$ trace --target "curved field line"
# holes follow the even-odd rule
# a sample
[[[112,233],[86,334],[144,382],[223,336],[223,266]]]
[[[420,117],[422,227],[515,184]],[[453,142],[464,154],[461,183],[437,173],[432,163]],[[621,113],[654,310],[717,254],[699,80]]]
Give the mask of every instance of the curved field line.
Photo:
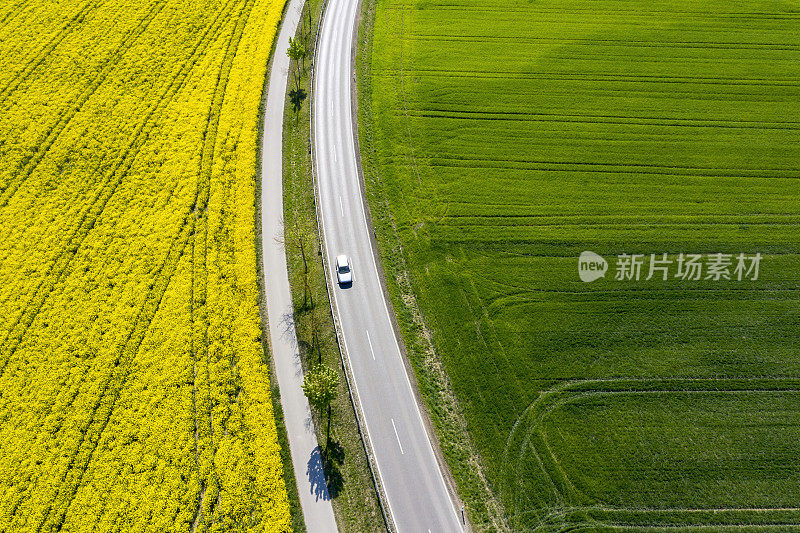
[[[208,168],[207,179],[208,181],[207,187],[200,189],[199,187],[196,194],[194,204],[198,207],[202,201],[202,203],[207,203],[208,199],[208,192],[207,188],[210,187],[211,165],[213,164],[213,147],[216,137],[216,127],[219,121],[219,113],[214,113],[213,110],[219,108],[214,106],[219,85],[219,81],[214,90],[215,92],[215,96],[212,100],[212,106],[209,115],[209,123],[213,125],[213,135],[208,134],[209,129],[207,127],[204,137],[203,150],[205,153],[207,142],[212,146],[211,154],[207,160]],[[207,209],[205,204],[202,211],[200,209],[196,209],[194,213],[190,213],[188,216],[192,218],[191,230],[187,234],[187,242],[191,235],[192,236],[196,235],[196,229],[198,222],[199,222],[203,229],[203,233],[207,242],[207,235],[206,222],[207,218],[203,216],[203,212]],[[244,30],[244,25],[241,25],[241,31],[237,33],[236,31],[232,32],[231,38],[228,43],[224,58],[230,56],[231,60],[227,69],[224,75],[224,82],[222,94],[220,97],[220,103],[224,95],[224,89],[227,84],[230,71],[230,65],[233,61],[233,55],[230,54],[230,46],[231,42],[236,36],[236,44],[234,50],[238,48],[238,44]],[[86,463],[81,472],[80,477],[81,481],[96,448],[100,441],[100,435],[91,450],[89,459]],[[227,8],[233,4],[233,0],[229,0],[222,10],[218,13],[211,25],[209,25],[209,31],[216,23],[220,19],[222,14]],[[213,425],[210,418],[209,419],[209,426],[211,430],[212,444],[212,472],[214,472],[213,464],[215,452],[213,438]],[[76,486],[67,505],[67,509],[69,508],[77,492],[77,489],[80,485],[80,481]],[[205,496],[208,487],[208,483],[201,483],[201,487],[202,496]],[[206,340],[208,326],[205,322],[204,334],[204,338],[206,346],[206,354],[207,352],[207,338]],[[213,36],[211,39],[202,39],[199,41],[207,45],[216,39]],[[196,527],[198,519],[202,516],[202,512],[200,515],[196,515],[192,530],[193,532]],[[248,16],[252,8],[253,4],[253,0],[247,0],[249,4]],[[103,424],[100,434],[101,435],[108,421],[107,419]],[[205,257],[207,253],[207,245],[206,245],[203,252]],[[204,301],[207,293],[207,288],[202,296]],[[194,288],[194,269],[192,269],[193,277],[192,282]],[[215,485],[219,487],[219,481],[215,479]],[[194,251],[194,237],[191,237],[193,242],[192,247]],[[223,66],[220,70],[224,70],[224,66],[226,62],[223,62]],[[199,509],[202,509],[202,502],[201,500]],[[181,81],[181,86],[185,80],[186,76],[184,76],[184,80]],[[241,20],[241,11],[238,14]],[[201,156],[201,169],[203,159]],[[192,309],[194,309],[194,302],[192,305]],[[186,242],[184,242],[184,247],[185,249]],[[209,417],[213,416],[210,412]],[[115,401],[118,394],[118,391],[115,398]],[[209,397],[209,406],[211,403]],[[221,24],[218,29],[222,28]],[[201,174],[201,180],[203,177],[201,172]],[[138,343],[141,344],[141,339]],[[181,252],[183,254],[183,247]],[[188,73],[191,69],[187,70]],[[214,118],[211,118],[212,114]],[[205,265],[203,269],[205,271]]]
[[[526,431],[517,459],[522,461],[522,455],[527,446],[532,451],[542,471],[560,499],[565,497],[563,486],[572,487],[576,495],[581,496],[561,466],[549,445],[540,424],[547,415],[559,407],[579,399],[601,395],[624,394],[656,394],[689,393],[708,394],[762,392],[800,392],[800,378],[789,377],[759,378],[622,378],[570,381],[563,382],[545,391],[524,410],[514,423],[507,439],[501,462],[501,472],[511,465],[511,442],[515,434],[522,429]],[[683,509],[652,509],[651,512],[681,512]],[[668,386],[659,389],[647,388],[648,384],[660,384]],[[536,437],[542,440],[545,450],[537,449]],[[780,509],[766,509],[768,511],[800,511],[794,508]],[[594,510],[591,506],[583,507],[575,505],[574,510]],[[737,388],[725,387],[725,384],[741,384]],[[743,386],[747,381],[762,387]],[[539,520],[541,526],[551,513]],[[555,512],[559,514],[563,513],[563,508]],[[683,385],[683,388],[677,388],[673,385]],[[691,386],[686,385],[705,385],[705,387]],[[523,429],[523,422],[534,421],[526,424]],[[791,386],[780,386],[781,382]],[[716,510],[709,507],[708,512]],[[587,390],[579,390],[585,386]],[[699,508],[696,512],[704,511]],[[637,510],[625,510],[631,512]]]
[[[208,272],[207,268],[208,250],[208,219],[207,214],[210,195],[217,136],[221,112],[234,59],[254,4],[254,0],[245,0],[237,14],[238,19],[228,40],[220,67],[217,74],[217,80],[209,110],[201,153],[197,192],[193,240],[202,239],[203,245],[200,268],[202,275],[202,285],[200,297],[203,306],[206,306],[208,291]],[[206,517],[203,512],[204,502],[210,485],[214,499],[209,509],[209,515],[214,525],[214,512],[221,496],[220,485],[215,463],[216,445],[214,432],[213,413],[210,409],[212,402],[209,388],[207,402],[210,410],[207,414],[211,450],[211,476],[210,483],[202,483],[198,499],[198,506],[190,533],[195,533],[199,524],[204,529]],[[211,364],[208,346],[208,311],[199,313],[202,321],[199,354],[194,344],[193,358],[196,362],[198,356],[205,358],[206,383],[210,384],[212,378],[210,368]],[[194,257],[198,256],[193,243],[192,291],[195,298]],[[198,224],[200,228],[200,235],[196,234]],[[197,416],[195,404],[195,418]],[[193,299],[192,310],[195,304]]]
[[[59,116],[59,120],[49,129],[41,143],[35,147],[35,155],[21,162],[14,174],[16,179],[0,192],[0,208],[5,207],[10,200],[47,154],[52,146],[67,126],[102,84],[142,33],[144,33],[166,4],[168,0],[155,0],[146,14],[133,29],[128,32],[109,60],[105,62],[101,70],[91,84],[84,90],[75,103],[69,105],[67,113]]]
[[[87,209],[79,227],[69,239],[79,238],[78,243],[67,247],[62,255],[66,254],[63,267],[58,273],[55,280],[48,287],[44,287],[47,280],[43,281],[35,293],[41,293],[42,301],[23,325],[23,331],[19,334],[19,338],[0,368],[1,377],[7,365],[36,316],[54,287],[62,280],[70,261],[74,258],[97,218],[102,214],[109,200],[132,165],[136,153],[134,149],[157,110],[168,104],[183,87],[196,62],[192,60],[202,53],[212,39],[207,39],[206,36],[213,31],[213,35],[217,35],[222,26],[225,13],[234,0],[228,0],[206,30],[198,39],[189,57],[152,108],[134,133],[131,143],[117,166],[108,176],[112,176],[125,165],[118,178],[104,198],[99,209]],[[80,391],[80,384],[86,376],[82,375],[79,383],[66,408],[74,402]],[[25,498],[25,494],[21,494],[12,511],[11,518],[15,515],[18,507]],[[97,212],[93,219],[84,224],[86,217],[92,210]],[[55,432],[60,430],[66,420],[62,420]],[[49,272],[53,272],[55,266],[62,257],[58,258]],[[79,230],[85,227],[86,231],[81,235]],[[99,192],[96,198],[101,197]],[[50,410],[55,406],[51,405]]]
[[[117,164],[108,174],[108,180],[99,189],[97,194],[85,211],[75,230],[65,240],[67,244],[59,256],[54,260],[52,265],[15,322],[9,329],[5,339],[0,342],[0,346],[8,348],[9,339],[16,342],[8,351],[5,360],[0,363],[0,378],[6,367],[53,287],[58,284],[70,262],[74,257],[98,219],[102,214],[108,202],[132,165],[143,135],[147,133],[148,126],[152,126],[151,120],[159,109],[170,103],[184,85],[195,63],[192,59],[196,57],[204,51],[209,41],[206,37],[213,29],[215,36],[221,27],[216,25],[233,0],[229,0],[198,41],[182,67],[134,131],[130,143]],[[64,263],[51,284],[45,286],[59,262]],[[43,300],[27,317],[25,312],[38,297]],[[22,331],[16,334],[16,338],[12,338],[12,332],[22,323]],[[111,181],[114,174],[118,175],[116,181]],[[106,190],[110,182],[110,190]],[[94,217],[89,216],[95,211]]]
[[[72,30],[73,25],[77,22],[82,22],[85,17],[91,10],[96,2],[89,0],[78,11],[51,39],[43,48],[28,61],[21,71],[11,78],[6,86],[0,90],[0,106],[4,105],[9,97],[14,93],[19,86],[37,67],[41,65],[52,52]],[[0,24],[6,20],[5,18]]]
[[[60,531],[72,502],[80,486],[87,468],[90,463],[97,446],[110,419],[133,361],[159,308],[164,295],[175,272],[188,240],[191,226],[188,215],[184,220],[183,226],[170,245],[170,250],[159,268],[152,286],[142,304],[126,341],[115,360],[113,369],[107,378],[96,401],[88,425],[82,430],[80,438],[56,493],[45,513],[42,522],[36,527],[37,533],[43,529]],[[65,493],[69,493],[66,505],[51,519],[54,503],[62,500]],[[85,459],[78,459],[86,442],[89,442]],[[104,406],[103,401],[110,391],[111,401]],[[97,416],[102,407],[102,412],[98,423]],[[93,426],[97,426],[97,430],[89,434]]]

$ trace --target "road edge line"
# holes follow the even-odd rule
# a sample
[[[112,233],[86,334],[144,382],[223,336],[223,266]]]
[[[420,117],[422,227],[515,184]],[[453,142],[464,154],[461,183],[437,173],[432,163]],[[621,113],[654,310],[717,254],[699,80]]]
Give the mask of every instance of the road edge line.
[[[392,532],[397,531],[390,505],[381,481],[380,468],[374,455],[369,430],[361,408],[357,388],[354,395],[354,382],[347,352],[346,342],[342,335],[337,306],[335,291],[331,287],[330,269],[325,252],[326,241],[321,221],[323,210],[319,192],[319,186],[317,176],[316,153],[316,145],[314,131],[315,118],[314,105],[314,91],[316,71],[316,67],[322,23],[328,13],[329,0],[324,0],[320,18],[319,18],[310,71],[310,92],[309,96],[311,109],[309,124],[309,138],[311,142],[311,164],[315,201],[319,207],[316,218],[325,280],[329,296],[329,304],[333,320],[337,345],[349,395],[356,416],[357,428],[367,457],[372,479],[379,497],[379,502],[387,531]],[[357,160],[359,164],[359,175],[361,175],[359,155]],[[362,432],[362,426],[367,430]],[[362,4],[359,0],[359,9]],[[358,29],[358,24],[353,25]]]
[[[447,463],[432,421],[429,414],[422,407],[424,401],[418,385],[414,369],[409,359],[408,354],[389,292],[382,264],[370,208],[368,201],[360,147],[358,113],[359,109],[357,75],[357,58],[358,36],[361,23],[362,6],[365,0],[358,0],[358,5],[351,51],[351,70],[350,75],[351,83],[351,117],[355,156],[365,222],[368,230],[373,261],[375,265],[379,284],[383,293],[383,299],[390,321],[396,343],[399,349],[402,361],[406,371],[406,379],[414,399],[416,410],[425,430],[428,442],[441,474],[440,478],[450,498],[453,510],[464,531],[473,531],[469,521],[462,521],[459,511],[465,504],[458,494],[456,483]]]

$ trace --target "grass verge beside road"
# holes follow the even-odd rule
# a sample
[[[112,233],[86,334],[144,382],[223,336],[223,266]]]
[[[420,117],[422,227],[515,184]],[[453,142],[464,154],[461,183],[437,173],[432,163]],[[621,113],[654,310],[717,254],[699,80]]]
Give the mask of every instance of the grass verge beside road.
[[[426,325],[411,285],[402,246],[387,200],[385,188],[377,165],[374,141],[375,126],[372,102],[372,51],[377,0],[362,0],[356,60],[359,149],[371,219],[374,227],[383,270],[382,274],[402,336],[405,355],[411,361],[416,377],[415,382],[425,404],[425,417],[433,424],[439,446],[433,446],[438,456],[444,453],[452,478],[445,479],[451,487],[454,480],[459,497],[463,500],[465,513],[471,525],[479,530],[508,531],[502,504],[492,490],[484,474],[480,456],[470,439],[463,413],[454,395],[450,381],[434,349],[431,333]]]
[[[340,373],[340,389],[332,408],[331,445],[326,458],[329,488],[337,521],[342,531],[369,532],[385,530],[382,514],[347,387],[331,313],[317,224],[310,141],[310,87],[311,65],[319,19],[324,5],[324,0],[307,0],[296,38],[305,40],[308,55],[298,88],[307,96],[299,102],[299,109],[295,110],[291,96],[287,95],[284,122],[284,221],[286,253],[295,312],[295,323],[303,366],[306,370],[320,360]],[[315,422],[321,449],[325,444],[326,419],[315,412]],[[288,92],[298,89],[294,72],[297,66],[291,62]]]

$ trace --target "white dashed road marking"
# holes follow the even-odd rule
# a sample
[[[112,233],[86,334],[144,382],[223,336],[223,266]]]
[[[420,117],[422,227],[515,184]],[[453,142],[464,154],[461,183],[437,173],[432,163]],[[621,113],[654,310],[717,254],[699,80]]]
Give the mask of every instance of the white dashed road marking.
[[[393,419],[393,417],[391,420],[394,430],[398,443],[401,452],[404,456],[404,451],[402,447],[395,423]]]
[[[372,356],[373,360],[375,360],[376,359],[372,344],[371,345],[371,341],[368,330],[366,332],[367,338],[370,349]]]

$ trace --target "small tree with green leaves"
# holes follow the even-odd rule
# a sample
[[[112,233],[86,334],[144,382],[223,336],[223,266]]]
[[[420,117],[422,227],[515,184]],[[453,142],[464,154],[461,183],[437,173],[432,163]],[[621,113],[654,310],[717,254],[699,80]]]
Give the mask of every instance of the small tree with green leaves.
[[[331,412],[331,403],[336,397],[338,392],[339,378],[338,373],[333,369],[323,364],[319,364],[315,366],[305,375],[302,388],[311,406],[321,412],[327,411],[326,449],[330,440]]]
[[[301,63],[302,61],[302,68],[304,71],[304,61],[307,54],[307,50],[302,40],[289,37],[289,47],[287,51],[288,56],[295,62],[299,73]]]

